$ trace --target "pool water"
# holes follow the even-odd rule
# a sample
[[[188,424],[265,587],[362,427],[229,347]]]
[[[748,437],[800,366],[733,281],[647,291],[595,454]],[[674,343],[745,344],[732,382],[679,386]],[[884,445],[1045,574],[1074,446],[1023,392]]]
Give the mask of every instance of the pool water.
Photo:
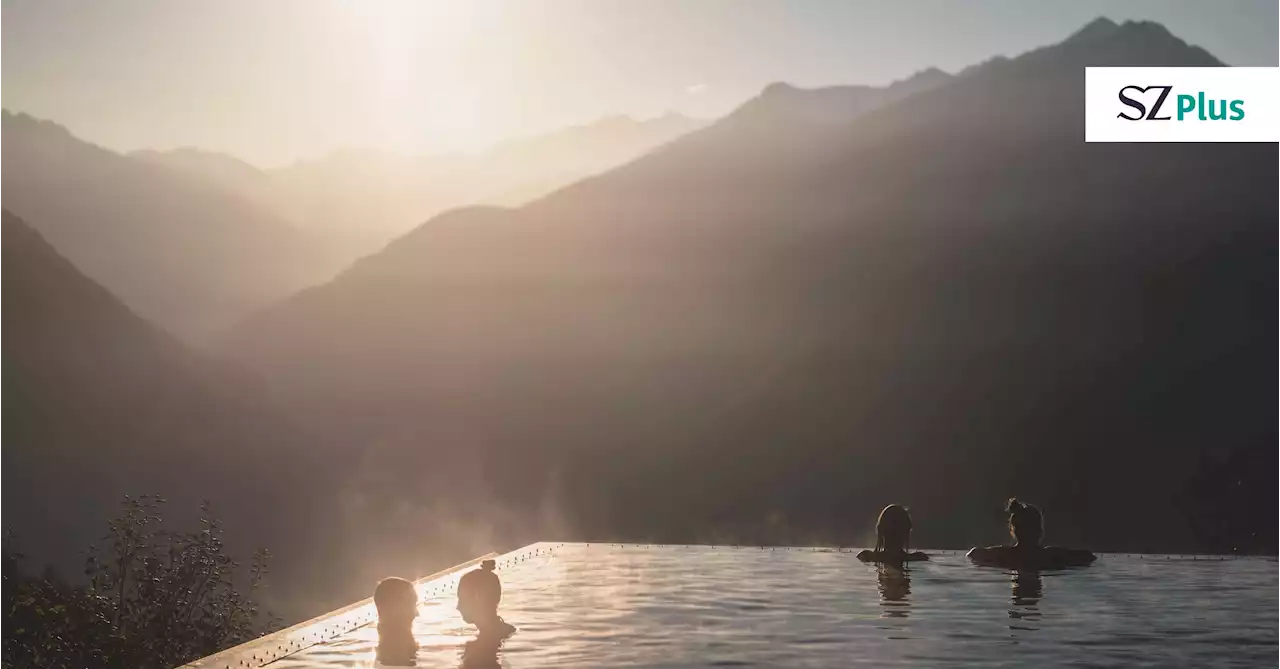
[[[1277,562],[1273,559],[1185,559],[1174,556],[1103,556],[1090,568],[1022,574],[970,565],[961,552],[935,552],[932,562],[911,564],[905,571],[862,564],[849,550],[563,544],[539,544],[498,558],[505,591],[500,614],[520,629],[498,647],[476,643],[474,630],[459,619],[451,587],[461,571],[418,585],[425,598],[415,625],[418,667],[771,667],[942,666],[1240,667],[1277,666]],[[370,619],[357,617],[350,630],[330,629],[335,636],[269,662],[272,668],[376,667],[377,629]]]

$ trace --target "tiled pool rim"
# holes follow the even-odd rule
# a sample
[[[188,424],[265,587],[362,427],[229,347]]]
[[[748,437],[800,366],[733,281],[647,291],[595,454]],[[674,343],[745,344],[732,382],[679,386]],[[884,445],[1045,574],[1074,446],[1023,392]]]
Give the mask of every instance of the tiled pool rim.
[[[317,645],[332,641],[364,626],[377,624],[377,617],[372,597],[181,666],[176,669],[258,669]],[[550,556],[559,548],[566,546],[593,546],[621,548],[659,546],[654,544],[599,542],[539,542],[502,554],[490,553],[421,578],[414,582],[420,601],[453,597],[458,580],[465,571],[488,559],[494,559],[499,570],[536,557]],[[1236,556],[1182,554],[1115,554],[1099,553],[1099,559],[1124,558],[1163,561],[1180,560],[1203,561],[1222,561],[1236,559]],[[700,545],[712,549],[767,551],[857,552],[860,548],[718,545]],[[928,550],[930,555],[961,555],[965,550]],[[671,547],[689,547],[694,545],[678,544]]]

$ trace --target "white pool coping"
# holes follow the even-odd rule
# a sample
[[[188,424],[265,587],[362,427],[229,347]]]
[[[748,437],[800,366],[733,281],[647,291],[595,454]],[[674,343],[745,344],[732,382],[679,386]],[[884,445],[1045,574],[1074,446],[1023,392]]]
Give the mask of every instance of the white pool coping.
[[[311,647],[333,640],[363,626],[376,624],[377,616],[372,596],[342,608],[178,667],[178,669],[257,669]],[[532,557],[549,554],[560,544],[540,541],[504,554],[490,553],[416,580],[414,584],[421,601],[452,596],[462,572],[492,558],[499,567],[512,565]]]

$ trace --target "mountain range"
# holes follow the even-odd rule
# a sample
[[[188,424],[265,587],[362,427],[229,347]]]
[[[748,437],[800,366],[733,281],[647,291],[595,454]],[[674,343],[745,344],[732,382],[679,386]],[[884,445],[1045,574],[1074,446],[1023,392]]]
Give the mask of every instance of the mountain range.
[[[587,176],[610,169],[703,125],[703,121],[675,114],[640,121],[620,115],[542,135],[500,143],[481,153],[415,156],[376,150],[341,149],[318,159],[299,162],[283,168],[259,170],[230,156],[187,149],[167,152],[141,151],[131,155],[215,182],[263,206],[267,210],[323,239],[329,247],[341,251],[344,264],[379,247],[444,210],[475,204],[518,205]]]
[[[424,508],[476,498],[501,511],[551,506],[581,534],[681,542],[708,538],[840,542],[865,537],[873,510],[892,500],[916,504],[921,540],[954,547],[1001,539],[1000,500],[1016,494],[1045,504],[1054,540],[1116,550],[1185,548],[1203,540],[1182,499],[1203,458],[1241,451],[1275,459],[1267,365],[1271,358],[1276,164],[1271,145],[1084,144],[1082,68],[1092,65],[1221,66],[1212,56],[1151,23],[1099,21],[1053,46],[982,64],[862,109],[856,89],[826,95],[776,85],[726,118],[615,170],[581,181],[522,207],[461,209],[433,219],[340,275],[242,322],[222,348],[269,379],[293,412],[387,464],[379,486],[360,490]]]
[[[142,315],[192,343],[205,344],[248,313],[330,277],[347,264],[447,208],[480,203],[519,204],[575,180],[618,165],[702,124],[675,114],[640,122],[620,116],[538,137],[508,142],[476,156],[404,156],[374,151],[342,150],[317,160],[265,171],[228,155],[194,149],[117,153],[81,140],[55,123],[7,111],[3,113],[5,206],[33,223],[62,253]]]

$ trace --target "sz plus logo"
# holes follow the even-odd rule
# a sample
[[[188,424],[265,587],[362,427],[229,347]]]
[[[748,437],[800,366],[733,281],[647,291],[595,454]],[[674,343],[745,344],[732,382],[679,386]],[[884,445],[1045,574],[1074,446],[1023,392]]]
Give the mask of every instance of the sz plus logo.
[[[1090,142],[1274,142],[1280,139],[1280,68],[1199,67],[1195,68],[1090,68],[1085,70],[1085,141]]]
[[[1135,85],[1129,85],[1120,89],[1118,95],[1119,101],[1129,109],[1120,112],[1117,117],[1131,121],[1140,121],[1144,120],[1163,121],[1173,120],[1175,116],[1167,114],[1161,115],[1174,87],[1169,85],[1140,87]],[[1194,94],[1175,94],[1173,107],[1176,106],[1176,120],[1181,121],[1194,118],[1200,121],[1216,120],[1240,121],[1245,118],[1244,101],[1240,99],[1231,100],[1207,98],[1205,91],[1199,91]],[[1158,94],[1148,108],[1151,98],[1148,92]]]

